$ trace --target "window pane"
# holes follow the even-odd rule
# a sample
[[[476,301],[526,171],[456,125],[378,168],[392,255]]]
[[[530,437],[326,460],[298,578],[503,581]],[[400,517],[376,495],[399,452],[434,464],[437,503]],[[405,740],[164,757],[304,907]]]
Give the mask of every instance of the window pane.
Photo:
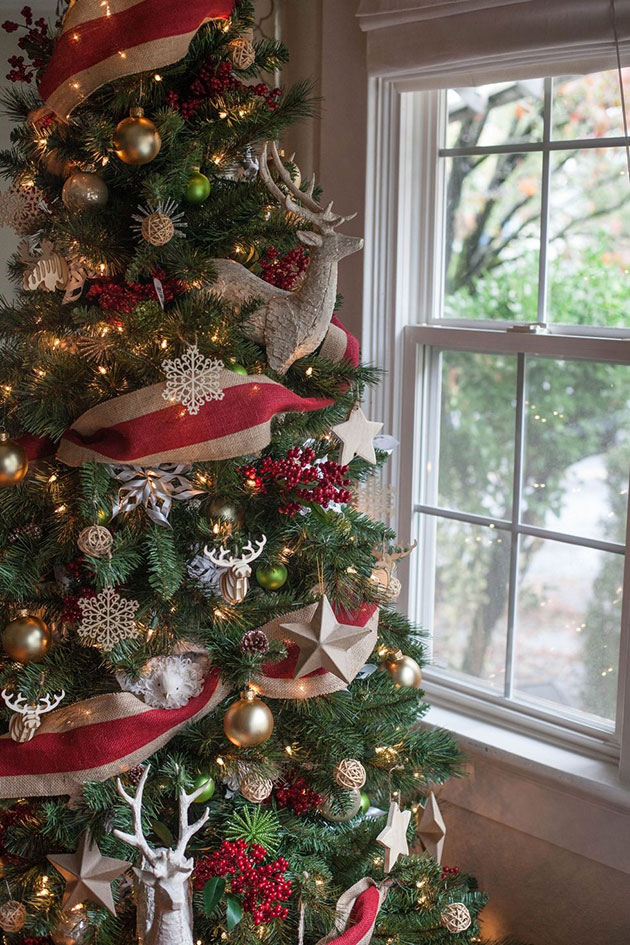
[[[477,87],[450,89],[447,96],[448,119],[446,147],[458,147],[494,146],[507,143],[541,141],[543,126],[543,78],[525,81],[497,83]]]
[[[513,462],[515,427],[516,357],[454,351],[443,352],[438,504],[442,507],[509,520],[512,514]]]
[[[554,152],[551,167],[549,270],[549,306],[550,320],[555,323],[606,326],[630,326],[630,307],[627,300],[630,286],[630,188],[625,150],[620,148]]]
[[[445,221],[445,267],[446,277],[444,315],[449,318],[537,321],[538,270],[540,230],[541,154],[512,153],[446,159],[448,179]]]
[[[526,429],[522,520],[527,524],[596,539],[624,543],[630,452],[630,367],[596,362],[527,358]]]
[[[622,107],[618,73],[616,69],[603,72],[581,76],[560,77],[553,80],[552,129],[552,137],[557,140],[602,137],[624,136]],[[625,67],[622,71],[626,96],[630,99],[630,69]]]
[[[436,580],[433,625],[433,659],[436,667],[463,674],[486,687],[503,691],[506,642],[508,583],[510,538],[509,533],[453,521],[437,519],[429,522],[430,516],[423,516],[427,528],[436,530]]]
[[[515,657],[515,696],[556,708],[560,706],[569,714],[581,713],[612,721],[615,717],[624,556],[553,541],[523,538],[521,547]]]

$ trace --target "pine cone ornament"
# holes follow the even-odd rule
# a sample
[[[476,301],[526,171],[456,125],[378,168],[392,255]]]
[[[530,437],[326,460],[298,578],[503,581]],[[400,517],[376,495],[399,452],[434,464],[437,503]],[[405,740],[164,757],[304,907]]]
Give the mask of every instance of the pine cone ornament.
[[[245,633],[242,638],[240,646],[241,652],[248,655],[265,654],[269,648],[269,642],[265,633],[261,630],[257,629],[253,629]]]

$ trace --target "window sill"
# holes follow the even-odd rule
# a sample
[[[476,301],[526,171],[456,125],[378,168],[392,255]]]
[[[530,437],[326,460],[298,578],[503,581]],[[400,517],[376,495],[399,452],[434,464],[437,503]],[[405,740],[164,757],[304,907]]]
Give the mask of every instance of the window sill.
[[[423,720],[430,727],[443,728],[453,733],[463,752],[473,758],[481,757],[516,771],[532,780],[546,782],[562,790],[630,812],[630,785],[622,783],[616,762],[588,757],[579,751],[549,743],[532,735],[521,733],[495,723],[480,719],[456,709],[433,705]]]

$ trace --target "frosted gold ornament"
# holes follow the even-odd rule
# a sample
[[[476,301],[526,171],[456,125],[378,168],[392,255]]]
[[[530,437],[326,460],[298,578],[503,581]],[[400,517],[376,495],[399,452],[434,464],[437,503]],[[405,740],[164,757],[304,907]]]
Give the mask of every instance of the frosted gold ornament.
[[[86,209],[95,209],[103,207],[107,204],[109,195],[107,184],[98,174],[90,172],[76,171],[65,181],[62,191],[62,200],[66,208],[71,211],[76,212]]]
[[[385,660],[383,666],[393,680],[397,687],[405,687],[417,689],[421,686],[422,676],[420,665],[412,658],[403,654],[398,651]]]
[[[9,900],[0,906],[0,927],[4,932],[11,933],[19,932],[24,926],[26,919],[26,909],[23,904],[15,900]]]
[[[335,766],[334,773],[335,782],[341,787],[347,790],[360,789],[365,785],[366,779],[366,772],[361,762],[355,759],[344,759]]]
[[[140,166],[150,162],[158,155],[161,148],[161,139],[155,124],[144,116],[144,110],[140,107],[135,107],[130,110],[130,115],[119,123],[115,131],[113,139],[113,146],[118,158],[127,164]]]
[[[236,39],[230,42],[228,47],[230,59],[234,67],[239,70],[245,70],[249,68],[254,64],[256,57],[256,53],[253,44],[254,33],[252,29],[247,29]]]
[[[352,819],[358,813],[361,808],[362,803],[361,790],[355,789],[349,792],[349,806],[340,812],[334,803],[332,797],[325,798],[318,808],[319,812],[329,821],[333,823],[344,823]]]
[[[54,945],[84,945],[89,939],[93,930],[88,917],[84,910],[80,908],[73,910],[66,914],[61,915],[56,927],[51,934],[51,939]]]
[[[451,903],[445,907],[440,916],[441,924],[452,934],[456,934],[465,931],[470,927],[472,920],[470,913],[467,907],[464,903]]]
[[[260,700],[252,690],[246,690],[240,693],[240,698],[227,709],[224,718],[224,732],[231,743],[241,748],[257,746],[265,742],[271,737],[274,726],[274,719],[271,711],[265,703]]]
[[[52,634],[46,623],[37,616],[29,614],[27,610],[22,610],[17,617],[7,624],[2,633],[2,645],[7,655],[12,659],[25,664],[42,660],[52,645]]]
[[[268,778],[261,777],[257,775],[247,775],[241,782],[239,786],[240,792],[244,798],[252,803],[261,803],[269,797],[273,789],[273,782]]]
[[[111,550],[113,546],[113,537],[110,531],[106,527],[98,525],[94,525],[83,529],[79,535],[77,542],[78,547],[80,551],[87,555],[98,558],[107,557],[111,557]]]
[[[0,488],[6,488],[16,485],[22,481],[27,474],[29,465],[27,456],[23,448],[15,441],[9,438],[7,432],[0,432]]]

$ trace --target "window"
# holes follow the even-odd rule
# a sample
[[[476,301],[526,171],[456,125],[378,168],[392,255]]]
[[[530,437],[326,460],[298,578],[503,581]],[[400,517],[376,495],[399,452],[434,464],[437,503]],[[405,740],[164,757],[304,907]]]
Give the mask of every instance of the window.
[[[605,757],[619,757],[622,738],[630,585],[626,548],[630,462],[630,190],[618,74],[615,70],[590,75],[535,79],[432,92],[399,90],[398,192],[391,201],[397,239],[397,273],[391,293],[397,320],[388,341],[381,326],[372,330],[373,346],[389,350],[390,401],[401,406],[388,415],[402,442],[399,460],[401,508],[410,510],[419,548],[408,567],[409,610],[431,635],[431,664],[425,675],[434,701],[466,707],[523,730],[529,729]],[[386,229],[376,213],[373,226]]]

